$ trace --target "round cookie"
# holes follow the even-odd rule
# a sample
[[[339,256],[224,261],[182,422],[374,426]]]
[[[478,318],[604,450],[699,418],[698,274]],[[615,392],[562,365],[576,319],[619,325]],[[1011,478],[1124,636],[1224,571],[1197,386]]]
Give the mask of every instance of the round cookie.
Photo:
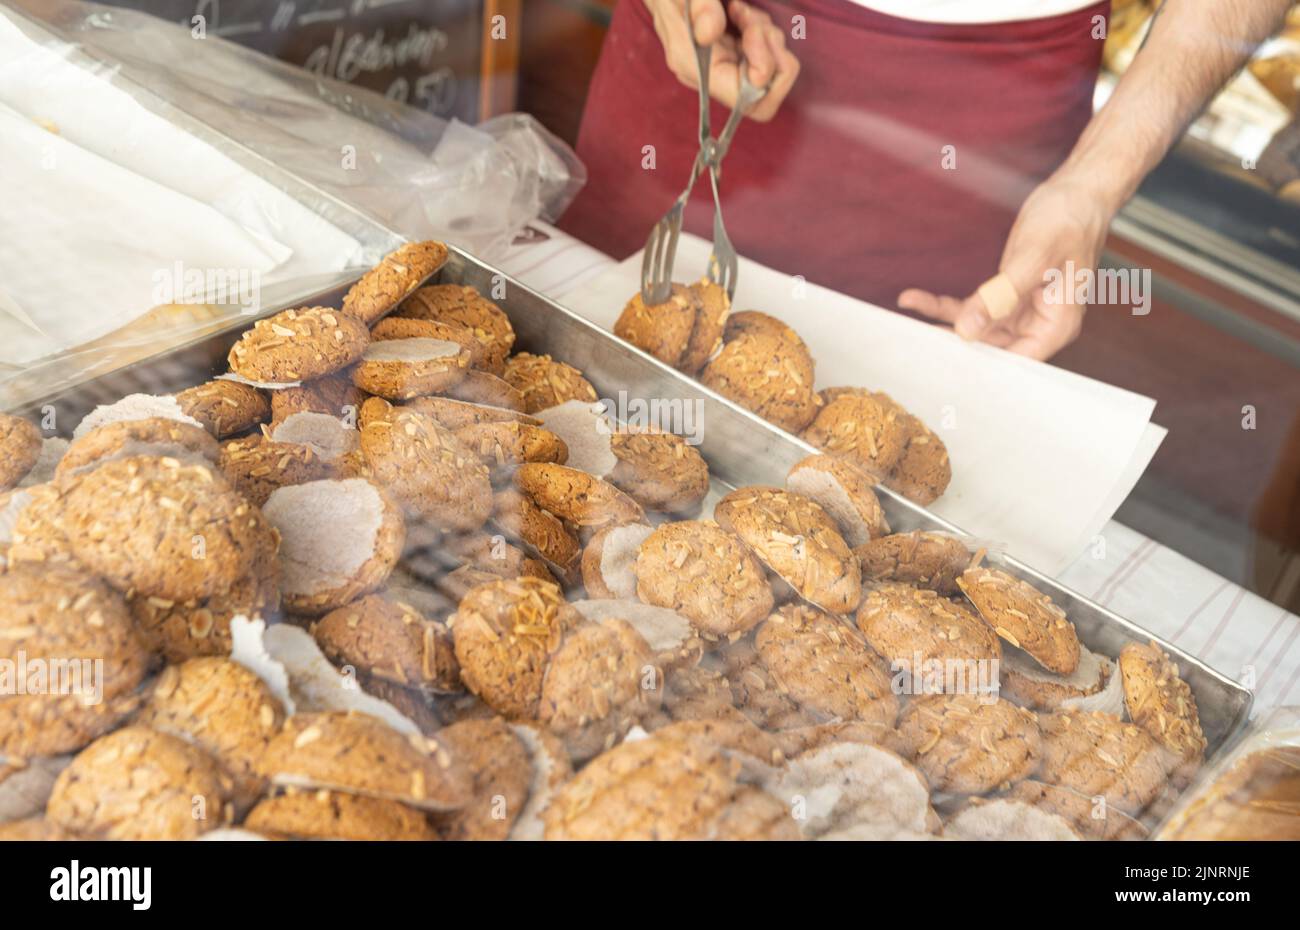
[[[370,595],[324,615],[312,625],[311,631],[322,651],[335,665],[351,666],[371,677],[381,678],[405,687],[440,693],[461,691],[458,667],[450,634],[442,624],[425,619],[414,608],[380,595]]]
[[[294,414],[306,412],[327,414],[355,423],[356,416],[365,398],[365,394],[352,383],[350,368],[333,375],[305,382],[299,386],[279,389],[270,392],[271,424],[273,429]]]
[[[415,291],[427,279],[442,267],[448,256],[448,248],[441,242],[430,240],[406,243],[384,257],[379,264],[363,275],[349,290],[343,299],[343,312],[369,326],[392,310]]]
[[[845,614],[855,609],[861,600],[860,567],[835,523],[819,505],[800,495],[776,489],[756,486],[736,489],[725,496],[714,508],[715,519],[722,528],[734,533],[750,547],[764,564],[809,602],[832,613]]]
[[[697,450],[681,437],[671,433],[616,431],[609,436],[610,450],[619,462],[605,478],[645,509],[670,513],[687,513],[698,509],[709,490],[709,473],[707,464]]]
[[[890,474],[901,458],[908,440],[908,425],[899,407],[872,394],[842,394],[820,409],[801,435],[805,441],[829,454],[849,456],[878,481]]]
[[[405,536],[404,519],[395,504],[374,485],[363,479],[340,480],[324,480],[280,488],[271,494],[262,509],[268,522],[278,530],[281,538],[281,597],[286,610],[310,616],[322,615],[381,587],[400,557]]]
[[[88,470],[105,460],[133,455],[150,456],[171,456],[180,460],[199,459],[216,462],[221,450],[217,442],[205,429],[165,417],[111,422],[91,430],[71,442],[56,468],[56,477],[62,477],[79,471]]]
[[[453,432],[466,427],[482,424],[511,422],[534,426],[543,426],[542,421],[514,409],[458,400],[449,397],[429,396],[413,398],[405,403],[404,407],[428,416],[441,426]]]
[[[800,705],[776,679],[765,663],[759,658],[757,649],[751,638],[747,637],[735,644],[746,658],[738,662],[734,656],[728,659],[725,671],[734,705],[744,717],[766,730],[773,731],[812,726],[826,721],[826,716],[811,709],[811,705]],[[708,657],[709,661],[731,649],[730,643]],[[884,716],[888,706],[883,702],[877,710]]]
[[[587,620],[601,622],[615,619],[626,622],[644,639],[652,651],[654,665],[666,671],[698,663],[701,657],[703,645],[690,622],[683,616],[673,611],[635,600],[633,591],[633,599],[588,599],[573,601],[574,606]]]
[[[503,536],[490,534],[485,531],[446,536],[441,542],[441,548],[460,563],[503,578],[532,576],[554,583],[555,579],[543,561],[530,556],[521,549],[508,543]]]
[[[1000,641],[991,628],[966,607],[939,596],[935,592],[899,584],[883,584],[868,593],[857,613],[857,626],[873,649],[883,657],[892,670],[903,672],[910,684],[909,693],[934,693],[933,670],[941,669],[940,691],[948,690],[950,674],[959,672],[962,680],[950,682],[957,693],[970,693],[985,684],[996,692],[999,682],[998,673],[1002,652]],[[990,671],[987,682],[981,681],[984,669]]]
[[[923,695],[912,699],[899,718],[898,731],[909,753],[935,790],[961,794],[980,794],[1021,780],[1034,773],[1044,752],[1037,719],[1033,713],[1002,700],[987,700],[971,695]]]
[[[360,446],[362,454],[375,480],[395,497],[409,511],[419,514],[443,530],[472,530],[482,526],[492,510],[492,492],[488,469],[451,433],[427,417],[411,409],[393,407],[381,398],[371,398],[362,406]]]
[[[399,802],[325,790],[303,791],[289,789],[282,794],[262,800],[249,813],[242,826],[266,837],[305,840],[412,841],[438,840],[438,835],[428,822],[424,813]]]
[[[1173,777],[1176,783],[1188,783],[1203,761],[1207,742],[1200,725],[1197,704],[1189,686],[1179,675],[1177,666],[1153,640],[1150,644],[1129,643],[1121,650],[1118,663],[1129,718],[1144,730],[1175,759]]]
[[[565,583],[573,583],[577,574],[582,551],[580,542],[562,520],[540,507],[528,496],[511,487],[495,493],[493,501],[493,523],[508,537],[516,540],[541,557]]]
[[[668,300],[659,304],[646,305],[639,290],[628,302],[612,328],[615,335],[636,346],[671,367],[677,367],[685,353],[695,325],[698,308],[694,295],[683,285],[673,283]]]
[[[586,623],[566,632],[560,645],[545,666],[537,719],[563,741],[573,761],[586,760],[618,743],[633,726],[658,709],[661,699],[660,677],[651,649],[644,639],[628,622],[616,618]]]
[[[660,526],[642,543],[636,560],[637,596],[644,602],[674,610],[688,618],[705,638],[714,640],[740,634],[755,626],[771,612],[774,602],[762,568],[738,538],[709,521],[681,521]]]
[[[544,463],[529,463],[519,466],[514,478],[516,486],[540,506],[562,519],[581,527],[597,528],[611,524],[644,521],[644,512],[638,504],[610,483],[581,471],[563,465]]]
[[[1094,799],[1067,788],[1030,779],[1016,784],[1009,793],[1009,798],[1032,806],[1065,819],[1081,838],[1103,840],[1140,840],[1147,839],[1148,831],[1142,824],[1117,809],[1099,803]]]
[[[791,491],[813,500],[834,519],[847,543],[854,548],[890,533],[890,527],[874,490],[872,476],[850,458],[814,454],[802,460],[792,467],[787,476],[786,486]]]
[[[232,821],[231,780],[208,754],[180,738],[139,726],[129,726],[104,736],[80,752],[57,778],[47,806],[46,817],[65,830],[109,840],[171,840],[194,839],[206,831],[227,825]]]
[[[120,596],[96,577],[66,566],[20,564],[0,574],[0,659],[9,665],[9,686],[0,697],[0,755],[21,759],[65,753],[79,749],[113,727],[139,703],[138,689],[149,666],[149,657]],[[46,681],[48,687],[31,690],[24,667],[45,669],[46,676],[59,676],[59,681]]]
[[[454,810],[464,805],[469,797],[469,777],[466,770],[440,740],[415,734],[403,735],[373,716],[352,712],[298,713],[288,718],[261,758],[259,773],[278,786],[323,789],[399,802],[423,810],[437,811]]]
[[[831,615],[806,605],[787,605],[777,610],[757,629],[755,643],[763,663],[780,689],[807,710],[826,717],[893,725],[898,714],[899,702],[891,687],[891,678],[881,661],[858,632]]]
[[[217,466],[226,480],[248,500],[259,507],[265,504],[270,495],[280,488],[334,477],[335,465],[322,458],[308,445],[273,441],[259,432],[239,439],[228,440],[220,446]]]
[[[186,415],[198,421],[215,439],[222,439],[248,430],[269,418],[272,412],[272,403],[265,392],[249,385],[227,379],[216,379],[179,392],[175,396],[176,402]]]
[[[369,344],[352,370],[353,384],[370,394],[393,400],[402,400],[447,390],[465,377],[471,355],[458,343],[444,339],[420,337],[374,341]]]
[[[776,317],[759,311],[750,310],[731,313],[726,320],[722,337],[727,343],[746,335],[762,334],[783,340],[797,350],[801,371],[807,374],[806,380],[812,383],[813,360],[810,352],[802,339],[795,330]]]
[[[719,285],[705,278],[687,287],[696,304],[696,315],[689,341],[677,365],[678,369],[694,377],[722,345],[725,326],[730,310],[730,300],[725,289]]]
[[[636,597],[636,579],[634,568],[640,546],[654,529],[647,524],[634,522],[603,527],[592,536],[583,550],[581,561],[581,573],[588,597],[594,599],[618,598],[631,599]]]
[[[468,328],[490,348],[484,361],[484,370],[500,375],[504,369],[505,361],[515,341],[515,334],[508,317],[496,304],[481,295],[472,287],[454,284],[444,284],[420,288],[404,301],[395,312],[396,317],[458,324]]]
[[[943,494],[950,483],[952,474],[948,452],[942,440],[919,419],[906,411],[902,411],[907,437],[905,448],[897,463],[884,481],[887,486],[920,505],[927,506]]]
[[[960,593],[956,579],[972,564],[973,557],[966,545],[957,538],[941,533],[918,530],[875,538],[853,550],[861,565],[864,584],[898,582],[932,590],[946,597]]]
[[[41,453],[43,441],[39,428],[28,420],[5,413],[0,413],[0,492],[15,487],[34,467]]]
[[[1166,760],[1159,745],[1140,727],[1103,712],[1063,711],[1039,717],[1043,738],[1043,758],[1039,777],[1042,781],[1068,788],[1089,797],[1104,797],[1107,803],[1129,815],[1138,815],[1156,796],[1166,783]]]
[[[390,316],[376,324],[371,330],[371,341],[396,340],[419,338],[454,342],[461,346],[469,355],[469,368],[481,369],[485,363],[489,349],[488,344],[478,338],[472,330],[457,323],[420,320]]]
[[[560,438],[546,429],[517,422],[497,422],[465,426],[455,432],[456,438],[478,456],[480,460],[498,475],[508,475],[516,466],[528,462],[545,462],[563,464],[567,459],[568,449]]]
[[[1096,654],[1081,645],[1079,662],[1071,676],[1062,676],[1049,672],[1022,651],[1013,649],[1006,651],[1000,669],[1001,695],[1011,701],[1037,711],[1049,711],[1061,709],[1065,701],[1076,701],[1100,693],[1106,689],[1115,671],[1115,665],[1110,659]]]
[[[188,659],[208,655],[229,655],[232,645],[230,622],[236,616],[271,620],[278,611],[280,603],[279,581],[280,567],[278,555],[262,561],[251,575],[232,581],[227,590],[211,597],[171,600],[154,595],[138,594],[128,597],[127,602],[136,626],[149,649],[171,662],[182,662]],[[257,533],[265,540],[261,545],[265,552],[276,552],[279,539],[268,525],[263,524]]]
[[[435,822],[440,835],[447,840],[505,840],[528,802],[533,778],[533,764],[529,750],[516,732],[499,716],[482,719],[460,721],[441,730],[439,736],[470,774],[472,781],[471,797],[463,808],[449,814],[437,815]]]
[[[566,603],[558,586],[532,578],[502,579],[475,587],[466,594],[450,621],[462,678],[467,688],[506,718],[537,719],[547,665],[569,630],[584,623],[582,616]]]
[[[487,372],[471,369],[465,372],[464,377],[447,388],[444,393],[449,397],[463,402],[503,408],[520,412],[525,410],[524,394],[501,377]]]
[[[508,359],[502,377],[523,395],[523,412],[530,414],[574,399],[590,402],[598,400],[597,392],[578,370],[564,363],[555,361],[548,355],[537,355],[530,353],[518,353]]]
[[[1079,661],[1080,645],[1074,626],[1067,619],[1064,611],[1031,585],[1000,570],[985,568],[971,568],[958,577],[958,585],[983,618],[1003,639],[1026,652],[1051,672],[1068,676],[1074,672]]]
[[[369,342],[369,334],[364,323],[324,306],[287,310],[256,322],[231,349],[228,359],[232,372],[259,384],[290,383],[320,378],[351,365],[361,357]]]
[[[221,764],[234,780],[233,796],[239,808],[251,804],[263,791],[265,781],[255,772],[255,764],[284,722],[284,708],[269,687],[253,672],[225,657],[194,658],[179,665],[169,665],[158,678],[148,699],[133,723],[184,739],[208,753]]]
[[[797,434],[812,422],[817,415],[820,400],[813,390],[813,381],[796,346],[781,337],[765,332],[746,332],[727,342],[701,372],[699,378],[704,385],[787,431]]]

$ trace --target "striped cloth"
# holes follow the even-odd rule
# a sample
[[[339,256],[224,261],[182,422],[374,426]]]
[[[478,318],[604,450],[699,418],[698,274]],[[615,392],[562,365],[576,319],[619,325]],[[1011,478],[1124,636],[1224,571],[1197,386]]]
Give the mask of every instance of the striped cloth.
[[[1254,689],[1256,710],[1300,702],[1300,618],[1237,585],[1172,550],[1111,519],[1103,531],[1104,546],[1091,547],[1066,568],[1059,580],[1066,586],[1169,641],[1224,674]],[[614,259],[546,224],[536,221],[494,265],[540,293],[560,300],[614,265]]]

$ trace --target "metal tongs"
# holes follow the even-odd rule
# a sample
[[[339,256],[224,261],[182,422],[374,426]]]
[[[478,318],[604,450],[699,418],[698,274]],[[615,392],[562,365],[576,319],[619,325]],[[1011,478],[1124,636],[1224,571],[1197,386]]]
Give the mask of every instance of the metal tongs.
[[[641,277],[641,296],[646,305],[665,303],[671,293],[673,267],[686,203],[699,176],[706,168],[709,174],[714,202],[713,250],[708,263],[707,279],[725,288],[729,300],[734,296],[738,275],[738,258],[723,224],[719,192],[721,165],[740,121],[767,93],[768,87],[755,87],[747,78],[747,63],[742,55],[738,63],[739,89],[736,104],[718,138],[711,136],[709,82],[712,47],[700,47],[696,40],[690,14],[690,0],[686,0],[685,9],[688,33],[695,51],[699,75],[700,114],[699,119],[700,150],[695,159],[686,188],[652,230],[644,250]]]

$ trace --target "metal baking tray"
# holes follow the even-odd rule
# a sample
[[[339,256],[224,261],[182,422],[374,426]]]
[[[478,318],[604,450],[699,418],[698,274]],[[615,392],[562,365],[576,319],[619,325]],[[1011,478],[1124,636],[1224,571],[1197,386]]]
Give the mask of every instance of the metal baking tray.
[[[544,353],[578,367],[617,411],[636,401],[681,402],[698,416],[700,452],[708,460],[714,484],[704,513],[709,514],[716,496],[738,486],[756,484],[783,485],[786,472],[795,462],[817,450],[465,252],[452,247],[449,259],[434,281],[467,284],[494,298],[510,317],[517,333],[516,350]],[[1206,757],[1211,761],[1245,729],[1252,702],[1251,692],[1178,648],[1009,556],[1002,566],[1040,589],[1066,610],[1085,646],[1113,658],[1127,642],[1155,639],[1180,665],[1195,696],[1208,745]],[[248,320],[239,326],[131,365],[62,393],[27,404],[21,411],[34,416],[53,407],[59,425],[74,424],[96,404],[111,402],[128,393],[170,393],[225,372],[227,352]],[[935,530],[959,534],[964,531],[883,487],[877,490],[894,531]],[[316,295],[320,303],[337,304],[346,288],[340,287]]]

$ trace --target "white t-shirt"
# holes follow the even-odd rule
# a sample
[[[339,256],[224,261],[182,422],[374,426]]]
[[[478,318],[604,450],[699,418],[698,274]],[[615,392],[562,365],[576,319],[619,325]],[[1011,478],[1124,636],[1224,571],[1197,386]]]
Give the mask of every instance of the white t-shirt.
[[[857,4],[890,16],[928,22],[961,24],[992,23],[1040,19],[1078,10],[1094,4],[1098,0],[850,0]]]

